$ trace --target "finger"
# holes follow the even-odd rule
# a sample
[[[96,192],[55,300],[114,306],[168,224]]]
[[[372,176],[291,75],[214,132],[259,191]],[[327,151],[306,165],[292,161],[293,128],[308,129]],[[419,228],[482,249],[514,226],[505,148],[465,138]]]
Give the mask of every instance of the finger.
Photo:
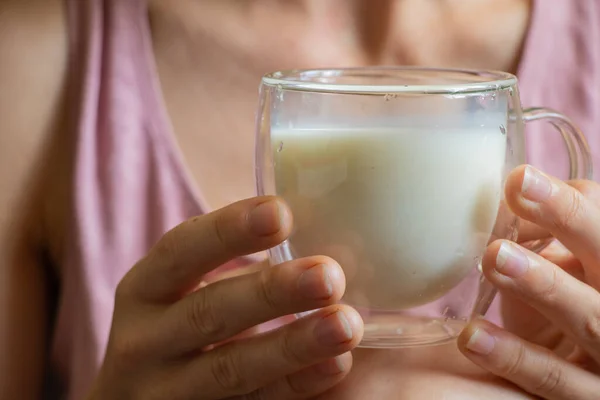
[[[486,252],[482,261],[483,272],[487,279],[503,293],[508,293],[517,297],[538,311],[566,333],[577,343],[589,352],[596,360],[600,362],[600,294],[591,287],[580,281],[542,257],[508,241],[500,241],[491,245]]]
[[[274,197],[260,197],[241,201],[211,213],[190,219],[165,234],[144,259],[139,262],[124,279],[120,286],[121,291],[150,301],[171,301],[197,287],[203,275],[234,257],[254,253],[277,245],[287,237],[292,226],[291,213],[282,201]]]
[[[519,243],[524,243],[536,240],[547,239],[551,237],[551,234],[545,229],[539,226],[532,222],[522,219],[519,221],[518,240]]]
[[[180,376],[186,381],[178,384],[182,387],[195,388],[207,398],[220,398],[245,395],[267,385],[274,383],[279,379],[331,358],[345,353],[351,350],[360,342],[363,332],[362,320],[357,312],[348,306],[334,305],[317,311],[288,325],[256,337],[233,342],[206,353],[194,360]]]
[[[345,279],[341,267],[332,259],[321,256],[316,256],[287,262],[275,267],[265,269],[254,274],[244,275],[213,283],[191,294],[173,306],[168,312],[162,326],[169,330],[162,336],[166,342],[156,346],[171,351],[186,352],[196,349],[201,349],[208,345],[227,339],[246,329],[281,316],[312,310],[337,303],[341,298],[345,289]]]
[[[547,230],[570,250],[576,258],[581,260],[585,269],[587,282],[598,290],[600,286],[600,208],[572,186],[554,178],[549,177],[530,166],[522,166],[513,171],[507,179],[506,190],[507,201],[512,210],[519,216],[534,223]]]
[[[290,400],[312,398],[330,389],[339,383],[349,373],[352,363],[352,357],[350,352],[349,352],[307,368],[299,372],[290,375],[252,393],[251,395],[240,397],[240,400],[246,399],[259,400],[279,400],[283,399]]]
[[[251,274],[266,269],[270,267],[270,263],[268,259],[248,265],[243,266],[222,272],[210,277],[210,279],[203,279],[204,286],[215,282],[232,278],[239,276]]]
[[[541,227],[532,222],[521,219],[519,229],[518,241],[521,243],[537,240],[550,238],[552,236],[548,230]],[[589,181],[579,180],[575,180],[571,181],[566,181],[567,184],[580,192],[594,204],[600,207],[600,185],[594,183]]]
[[[600,392],[600,379],[594,375],[560,358],[546,348],[529,343],[483,320],[479,320],[470,324],[459,336],[458,344],[461,351],[476,364],[494,374],[510,381],[532,394],[551,400],[592,400],[597,399]]]
[[[581,193],[596,206],[600,206],[600,186],[595,182],[587,180],[573,180],[566,183]]]

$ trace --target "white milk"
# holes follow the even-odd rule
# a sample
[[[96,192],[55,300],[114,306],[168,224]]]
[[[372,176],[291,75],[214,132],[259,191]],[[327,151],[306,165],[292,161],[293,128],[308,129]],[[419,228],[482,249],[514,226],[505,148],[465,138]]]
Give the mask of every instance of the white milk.
[[[274,130],[271,134],[275,167],[277,193],[287,200],[294,214],[295,228],[289,243],[295,257],[322,254],[331,256],[341,264],[346,274],[347,288],[344,300],[353,305],[385,309],[403,309],[425,304],[440,297],[459,283],[476,264],[490,238],[502,195],[506,145],[506,137],[499,129],[439,130],[412,129],[350,130],[296,130]]]

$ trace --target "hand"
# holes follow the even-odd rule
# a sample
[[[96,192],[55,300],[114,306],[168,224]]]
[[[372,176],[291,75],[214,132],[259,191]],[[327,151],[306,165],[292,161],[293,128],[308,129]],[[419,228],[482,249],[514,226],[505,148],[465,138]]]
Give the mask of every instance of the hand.
[[[253,399],[303,399],[323,392],[340,382],[349,371],[352,362],[350,352],[361,340],[363,326],[358,313],[349,307],[335,304],[341,297],[345,288],[345,279],[340,266],[328,257],[313,257],[300,259],[260,271],[214,282],[199,288],[202,276],[232,258],[257,252],[277,245],[288,236],[292,223],[290,211],[281,201],[271,196],[246,200],[183,223],[166,234],[146,256],[124,277],[117,289],[115,311],[106,357],[90,399]],[[246,329],[278,317],[315,309],[319,311],[273,331],[221,344]]]
[[[486,278],[500,290],[503,303],[503,314],[506,331],[483,320],[473,321],[459,337],[459,347],[464,354],[478,365],[514,383],[530,393],[547,399],[568,400],[595,400],[600,398],[600,201],[600,187],[593,182],[576,182],[571,185],[546,176],[531,167],[519,167],[507,178],[506,196],[509,206],[520,217],[537,225],[538,233],[545,230],[561,242],[538,255],[519,245],[505,241],[494,242],[488,249],[483,260],[483,270]]]

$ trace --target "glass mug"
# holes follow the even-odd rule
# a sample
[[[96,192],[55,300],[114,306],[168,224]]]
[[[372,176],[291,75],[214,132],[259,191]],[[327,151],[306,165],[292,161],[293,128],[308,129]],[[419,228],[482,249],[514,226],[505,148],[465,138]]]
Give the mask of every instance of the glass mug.
[[[360,346],[386,348],[440,344],[455,338],[469,319],[486,312],[495,294],[494,288],[482,277],[480,261],[487,245],[497,239],[516,240],[519,220],[504,203],[504,184],[507,173],[525,161],[524,124],[528,122],[545,119],[561,132],[570,156],[570,179],[590,178],[592,171],[589,150],[583,134],[565,117],[548,109],[521,109],[516,76],[501,72],[399,67],[303,70],[270,73],[262,78],[257,119],[256,173],[258,195],[278,195],[287,202],[294,216],[294,227],[288,240],[268,252],[273,265],[303,256],[326,255],[339,262],[346,276],[346,289],[342,302],[357,309],[365,322],[365,334]],[[538,251],[547,243],[534,243]]]

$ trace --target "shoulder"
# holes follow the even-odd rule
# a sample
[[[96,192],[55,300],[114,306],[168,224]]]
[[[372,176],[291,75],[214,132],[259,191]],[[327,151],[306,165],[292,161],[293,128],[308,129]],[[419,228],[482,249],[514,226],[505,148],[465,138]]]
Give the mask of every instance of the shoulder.
[[[67,61],[67,52],[66,11],[62,0],[0,0],[0,69],[0,79],[2,90],[0,94],[0,112],[4,114],[3,119],[15,124],[24,125],[28,121],[27,127],[34,127],[38,124],[48,121],[52,110],[64,85]],[[29,111],[25,113],[7,113],[7,111],[21,111]]]
[[[0,194],[0,208],[10,212],[0,212],[0,246],[2,246],[9,227],[14,228],[15,220],[43,209],[39,204],[27,203],[41,200],[41,183],[46,182],[48,157],[63,123],[68,56],[66,12],[63,0],[0,0],[0,109]]]

